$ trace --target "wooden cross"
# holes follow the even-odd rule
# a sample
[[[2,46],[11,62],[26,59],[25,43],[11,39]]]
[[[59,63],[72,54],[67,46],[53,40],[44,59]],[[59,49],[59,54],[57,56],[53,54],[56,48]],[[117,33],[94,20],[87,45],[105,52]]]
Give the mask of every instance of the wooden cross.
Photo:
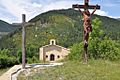
[[[71,6],[74,8],[82,8],[86,10],[87,9],[94,9],[96,7],[96,9],[100,9],[100,7],[101,6],[97,5],[97,8],[96,5],[89,5],[89,0],[84,0],[84,5],[80,5],[76,4]]]
[[[98,5],[89,5],[89,0],[84,0],[84,5],[80,5],[76,4],[72,5],[73,8],[79,8],[80,9],[81,8],[85,10],[83,11],[88,11],[88,9],[100,9],[100,6]],[[87,51],[88,43],[89,36],[89,32],[86,32],[86,30],[84,30],[84,61],[83,59],[84,63],[87,63],[88,59],[88,55]],[[85,17],[84,14],[83,16]],[[84,22],[85,24],[85,19]],[[85,25],[84,24],[84,26],[85,26]]]
[[[26,27],[34,25],[34,23],[30,23],[26,22],[26,15],[24,14],[22,14],[22,68],[25,69],[26,61]]]

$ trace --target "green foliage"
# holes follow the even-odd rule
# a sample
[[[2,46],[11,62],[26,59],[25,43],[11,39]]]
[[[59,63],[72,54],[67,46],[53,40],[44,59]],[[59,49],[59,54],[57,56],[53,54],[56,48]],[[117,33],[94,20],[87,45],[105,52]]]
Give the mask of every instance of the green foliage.
[[[34,56],[31,58],[28,57],[27,59],[27,63],[31,64],[34,63],[39,63],[40,61],[39,60],[37,55],[37,57],[35,56]]]
[[[92,24],[93,30],[91,34],[90,33],[89,45],[88,50],[90,59],[91,58],[98,59],[113,60],[119,60],[120,58],[120,44],[116,41],[109,38],[103,35],[105,34],[103,30],[100,29],[101,21],[100,22],[99,18],[95,18],[92,23],[93,25]],[[83,46],[82,46],[83,44],[81,43],[79,44],[74,44],[71,48],[71,52],[69,56],[68,56],[70,60],[80,60],[81,53],[83,53]]]
[[[68,57],[69,60],[81,60],[82,58],[82,53],[83,55],[82,51],[83,52],[82,48],[83,50],[83,43],[78,43],[80,44],[73,44],[75,45],[71,46],[70,51],[70,53]]]
[[[113,60],[117,60],[120,59],[120,47],[118,47],[118,43],[117,42],[112,40],[105,37],[103,41],[99,44],[99,49],[98,47],[99,51],[98,49],[98,54],[100,54],[100,58],[105,59]]]
[[[10,67],[16,64],[18,64],[18,60],[17,62],[16,57],[12,56],[10,50],[6,49],[2,49],[4,50],[0,50],[0,68]]]
[[[96,59],[100,58],[103,59],[113,60],[117,60],[120,59],[120,47],[117,46],[120,44],[115,41],[110,39],[109,39],[105,37],[104,40],[100,41],[98,39],[94,40],[91,40],[91,43],[89,45],[89,49],[90,57]]]
[[[80,24],[78,24],[77,23],[77,28],[78,26],[81,30],[82,29],[82,25],[81,27],[79,26],[83,24],[81,23],[84,21],[81,20],[82,18],[81,14],[79,13],[80,12],[72,9],[62,10],[64,9],[60,10],[54,10],[41,14],[30,20],[31,22],[35,22],[41,20],[42,25],[43,24],[47,22],[48,24],[50,20],[48,17],[50,16],[57,15],[62,15],[66,16],[70,18],[76,22]],[[106,35],[115,40],[119,40],[120,38],[120,21],[119,20],[103,16],[95,15],[94,14],[93,19],[96,17],[98,17],[102,22],[100,29],[104,30],[105,31],[105,35]],[[80,39],[82,39],[81,37]]]
[[[3,48],[4,48],[9,45],[6,45],[10,42],[7,42],[7,39],[11,37],[13,36],[11,35],[14,35],[17,31],[18,33],[19,28],[20,30],[20,25],[18,26],[12,25],[4,21],[0,20],[0,49]]]
[[[29,44],[26,46],[26,62],[29,63],[38,63],[39,61],[38,57],[39,58],[38,52],[39,52],[37,48],[36,47],[36,46]],[[22,54],[21,50],[22,52],[21,48],[17,50],[17,58],[20,64],[21,62],[22,64]]]
[[[89,51],[90,57],[92,57],[96,59],[100,58],[103,59],[116,60],[120,59],[120,47],[117,46],[120,45],[117,41],[111,39],[103,35],[106,33],[104,31],[100,29],[101,21],[97,18],[93,20],[93,31],[90,35],[89,46]]]
[[[22,52],[21,48],[19,49],[17,49],[17,54],[16,52],[17,56],[17,59],[19,63],[22,63]]]
[[[28,44],[30,45],[27,45],[27,50],[26,48],[27,55],[26,53],[27,63],[38,63],[39,61],[39,53],[38,55],[39,51],[36,47],[37,46],[32,45]]]

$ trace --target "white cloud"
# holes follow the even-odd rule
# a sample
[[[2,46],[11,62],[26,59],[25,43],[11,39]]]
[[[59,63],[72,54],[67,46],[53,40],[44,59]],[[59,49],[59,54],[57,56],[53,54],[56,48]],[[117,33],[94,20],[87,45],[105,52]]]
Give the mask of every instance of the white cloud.
[[[98,10],[94,13],[102,16],[108,16],[108,12],[102,11],[103,10]]]
[[[101,10],[95,10],[97,11],[93,14],[95,14],[103,16],[110,16],[107,14],[109,13]],[[91,14],[92,12],[94,11],[90,9],[91,10],[89,10]],[[82,9],[81,9],[82,11],[84,10]],[[77,10],[79,9],[74,9]]]
[[[0,1],[2,5],[3,7],[4,5],[4,11],[7,11],[7,14],[12,15],[14,15],[12,16],[18,20],[15,21],[11,18],[10,18],[7,16],[3,14],[2,15],[1,17],[0,15],[0,19],[2,19],[6,21],[7,18],[8,23],[9,22],[21,22],[21,14],[23,14],[23,13],[27,15],[27,21],[32,18],[33,15],[34,17],[34,13],[36,13],[40,11],[39,8],[41,8],[42,5],[40,4],[35,3],[31,3],[31,1],[29,0],[23,0],[25,1],[21,0],[6,0],[8,1],[4,0],[2,0]],[[5,17],[6,19],[4,19]]]
[[[59,1],[51,3],[45,6],[44,6],[43,10],[44,9],[43,11],[46,11],[56,9],[64,9],[71,8],[73,6],[71,5],[78,2],[74,1],[68,1],[64,0],[66,1]]]
[[[10,23],[9,19],[1,17],[0,20],[2,20]]]
[[[108,16],[111,18],[115,18],[116,19],[120,18],[120,16]]]
[[[20,17],[20,14],[25,13],[27,12],[24,10],[25,9],[20,8],[20,6],[18,2],[20,1],[16,2],[15,2],[12,0],[5,1],[7,0],[1,0],[1,2],[5,8],[8,13],[12,15],[13,15],[18,18],[19,15]]]
[[[72,0],[70,1],[64,0],[52,2],[50,2],[47,4],[44,3],[44,5],[40,4],[42,3],[31,2],[34,0],[0,0],[0,1],[2,5],[2,6],[6,7],[4,9],[4,11],[7,11],[7,14],[12,15],[13,18],[14,16],[14,19],[7,16],[3,14],[4,15],[0,16],[0,19],[2,19],[11,23],[14,22],[21,22],[21,14],[23,14],[23,13],[27,15],[27,21],[39,14],[50,10],[57,9],[63,9],[61,8],[65,9],[73,7],[72,6],[72,4],[77,3],[79,2],[77,1],[72,1]]]
[[[2,7],[2,12],[0,8],[0,10],[2,13],[0,13],[0,19],[4,20],[11,23],[16,22],[21,22],[22,18],[21,20],[21,14],[24,14],[22,13],[26,14],[27,18],[27,21],[39,14],[50,10],[57,9],[64,9],[71,8],[72,6],[72,4],[80,3],[78,4],[82,3],[82,1],[80,2],[81,1],[68,0],[70,1],[66,0],[60,0],[53,2],[50,0],[49,3],[44,3],[44,6],[43,4],[38,2],[34,2],[34,0],[0,0],[0,7],[1,9]],[[108,16],[108,12],[103,11],[99,10],[98,10],[94,13],[96,14],[104,16]],[[4,15],[5,12],[7,15]]]
[[[116,18],[114,19],[120,18],[120,16],[110,16],[108,12],[103,11],[99,10],[98,9],[95,13],[95,14],[103,16],[106,16],[112,18]]]

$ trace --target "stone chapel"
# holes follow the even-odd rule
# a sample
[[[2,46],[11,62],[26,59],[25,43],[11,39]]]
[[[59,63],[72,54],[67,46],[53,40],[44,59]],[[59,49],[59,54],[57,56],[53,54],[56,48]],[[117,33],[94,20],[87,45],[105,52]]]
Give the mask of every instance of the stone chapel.
[[[52,62],[50,61],[54,62],[60,60],[61,60],[70,53],[70,49],[68,49],[58,45],[56,45],[56,43],[55,39],[51,39],[50,42],[50,44],[48,45],[42,46],[44,47],[39,48],[39,60],[46,61]]]

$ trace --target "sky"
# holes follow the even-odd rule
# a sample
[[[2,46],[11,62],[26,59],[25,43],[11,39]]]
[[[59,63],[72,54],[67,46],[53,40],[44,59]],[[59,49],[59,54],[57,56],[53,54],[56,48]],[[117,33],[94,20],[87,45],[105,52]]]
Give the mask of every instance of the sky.
[[[42,13],[46,12],[50,10],[54,10],[65,9],[72,8],[72,4],[84,4],[84,0],[0,0],[0,20],[3,20],[9,23],[21,23],[22,21],[21,16],[22,14],[26,14],[27,18],[26,17],[27,21],[28,21],[41,13]],[[101,9],[96,11],[95,14],[101,15],[102,16],[106,16],[114,18],[120,18],[120,0],[89,0],[91,5],[95,5],[97,4],[101,6]]]

